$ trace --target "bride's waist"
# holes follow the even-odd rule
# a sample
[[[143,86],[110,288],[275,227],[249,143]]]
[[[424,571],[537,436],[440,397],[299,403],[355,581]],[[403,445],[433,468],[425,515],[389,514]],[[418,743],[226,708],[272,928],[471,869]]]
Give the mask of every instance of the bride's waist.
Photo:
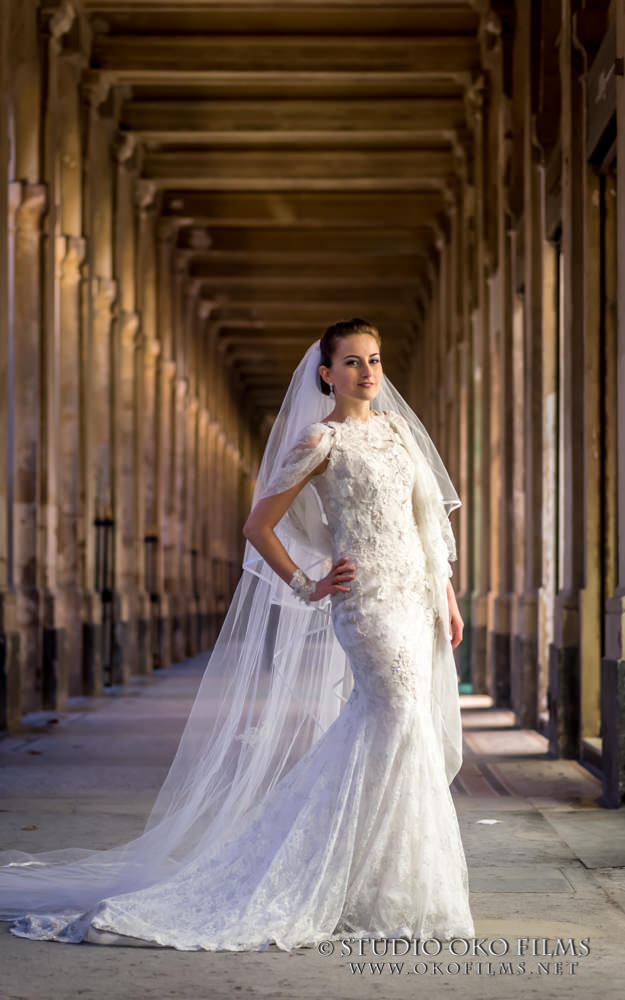
[[[401,538],[390,543],[375,539],[369,540],[345,538],[333,545],[333,561],[346,557],[353,561],[357,568],[366,568],[370,573],[383,574],[388,572],[389,568],[408,567],[425,564],[425,551],[416,532],[413,536]]]

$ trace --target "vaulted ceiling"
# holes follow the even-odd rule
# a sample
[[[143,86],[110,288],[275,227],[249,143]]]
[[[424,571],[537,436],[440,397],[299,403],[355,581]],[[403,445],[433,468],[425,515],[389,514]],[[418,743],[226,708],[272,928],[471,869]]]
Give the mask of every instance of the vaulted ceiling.
[[[276,412],[293,368],[307,346],[337,319],[360,315],[377,324],[383,335],[383,358],[388,375],[400,385],[408,353],[416,348],[432,255],[466,144],[465,93],[479,71],[478,15],[469,0],[431,0],[427,2],[279,2],[267,5],[249,0],[231,0],[227,3],[88,0],[83,4],[95,32],[90,72],[112,82],[123,94],[121,129],[134,135],[142,148],[142,174],[160,188],[162,215],[180,217],[179,244],[189,248],[189,274],[201,280],[201,296],[218,304],[212,315],[225,355],[260,420]]]

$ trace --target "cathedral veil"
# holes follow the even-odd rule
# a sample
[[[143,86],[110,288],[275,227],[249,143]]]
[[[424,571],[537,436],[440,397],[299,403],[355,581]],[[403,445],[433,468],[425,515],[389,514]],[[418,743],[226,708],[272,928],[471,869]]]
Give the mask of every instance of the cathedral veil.
[[[199,855],[208,859],[230,841],[284,774],[303,756],[336,719],[352,685],[348,660],[333,632],[330,599],[304,605],[247,540],[239,582],[211,654],[172,764],[148,817],[143,834],[131,841],[111,849],[65,848],[30,855],[16,850],[0,852],[0,920],[31,914],[53,914],[67,920],[77,918],[102,899],[143,888],[172,875]],[[455,663],[449,639],[446,588],[449,561],[457,558],[448,514],[461,504],[442,462],[422,423],[385,376],[371,408],[386,410],[416,465],[413,505],[435,586],[439,616],[432,663],[432,714],[445,759],[446,777],[450,783],[461,763],[461,727]],[[273,492],[288,466],[288,457],[306,427],[330,414],[334,400],[320,392],[316,381],[320,355],[318,341],[311,345],[297,367],[267,441],[254,492],[253,503]],[[325,575],[331,566],[330,540],[323,508],[313,484],[308,482],[274,530],[296,564],[315,579]]]

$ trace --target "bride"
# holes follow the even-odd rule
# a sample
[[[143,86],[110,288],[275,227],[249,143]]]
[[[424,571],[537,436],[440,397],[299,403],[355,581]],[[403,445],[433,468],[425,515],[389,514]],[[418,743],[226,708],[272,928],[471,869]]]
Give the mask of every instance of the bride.
[[[263,950],[273,943],[283,950],[349,936],[448,940],[474,936],[464,852],[449,785],[461,764],[461,725],[453,648],[461,641],[463,625],[449,577],[456,549],[447,514],[461,503],[424,426],[382,372],[380,332],[362,319],[337,323],[309,348],[296,369],[265,449],[248,518],[243,572],[203,678],[173,762],[140,837],[111,850],[68,848],[32,855],[16,850],[0,853],[0,916],[17,936],[70,943],[133,944],[192,950]]]

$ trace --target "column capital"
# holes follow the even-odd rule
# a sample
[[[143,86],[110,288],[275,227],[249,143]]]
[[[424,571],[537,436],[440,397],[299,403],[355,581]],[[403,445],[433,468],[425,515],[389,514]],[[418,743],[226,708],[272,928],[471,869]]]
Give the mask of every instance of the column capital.
[[[162,349],[160,340],[153,337],[147,337],[144,341],[144,346],[146,353],[146,357],[150,359],[155,363],[160,354]]]
[[[479,26],[478,35],[482,64],[484,68],[491,70],[495,67],[502,52],[502,41],[503,27],[501,19],[495,12],[488,8],[482,15]]]
[[[9,207],[13,215],[15,228],[17,232],[29,234],[39,234],[41,218],[47,206],[47,189],[45,185],[31,184],[19,181],[10,183],[9,202]]]
[[[172,360],[165,360],[161,351],[159,363],[160,372],[167,380],[173,383],[176,371],[176,362]]]
[[[74,285],[82,278],[80,268],[85,256],[86,248],[86,242],[85,238],[66,235],[56,236],[56,260],[62,283]]]
[[[158,187],[154,181],[146,178],[138,178],[135,183],[134,188],[134,194],[135,204],[141,213],[145,213],[154,207],[155,198],[158,190]]]
[[[121,166],[126,166],[132,158],[137,148],[138,143],[135,133],[128,131],[118,130],[115,135],[113,143],[113,152],[117,163]]]
[[[72,26],[76,17],[76,10],[72,3],[67,0],[60,0],[53,7],[50,2],[46,3],[44,13],[49,13],[48,30],[53,40],[58,43],[64,34],[68,32]]]
[[[177,377],[176,382],[176,396],[178,403],[183,403],[187,395],[189,388],[189,380],[187,376],[182,375]]]
[[[464,96],[465,109],[469,122],[473,119],[478,119],[482,117],[485,98],[486,80],[484,74],[480,73],[465,91]]]
[[[93,303],[96,314],[111,313],[112,306],[117,294],[117,282],[112,279],[97,276],[92,279],[91,287]]]
[[[215,302],[211,299],[201,299],[198,303],[198,314],[201,320],[207,320],[215,307]]]
[[[162,216],[158,219],[157,226],[157,239],[159,243],[167,243],[172,241],[174,237],[177,237],[178,232],[181,227],[190,223],[192,220],[176,216]]]
[[[140,318],[139,313],[121,310],[118,316],[118,319],[122,342],[128,346],[137,346],[137,341],[141,339],[140,322]]]
[[[112,85],[112,79],[106,72],[99,70],[88,69],[84,71],[82,79],[82,92],[87,103],[92,110],[97,112],[98,108],[106,101],[110,93]]]
[[[177,276],[182,276],[186,277],[188,273],[188,268],[191,256],[189,251],[179,247],[174,248],[173,261],[173,265],[174,271]]]

